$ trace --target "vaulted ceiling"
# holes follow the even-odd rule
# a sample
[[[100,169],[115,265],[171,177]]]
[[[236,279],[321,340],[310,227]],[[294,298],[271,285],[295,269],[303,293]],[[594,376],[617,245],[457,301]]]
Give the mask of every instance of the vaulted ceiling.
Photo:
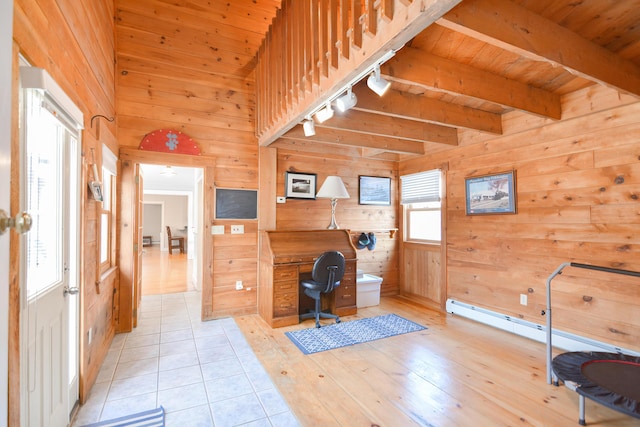
[[[357,148],[363,156],[391,159],[399,159],[457,145],[460,132],[470,129],[490,134],[500,134],[502,130],[502,115],[514,110],[551,120],[561,120],[563,115],[561,99],[565,95],[592,85],[603,85],[627,94],[640,96],[640,0],[464,0],[413,38],[381,67],[383,77],[392,82],[391,90],[379,98],[361,82],[353,89],[359,99],[355,108],[322,124],[316,124],[316,136],[305,137],[299,124],[287,132],[273,145],[318,151],[338,146]]]
[[[391,90],[379,98],[362,81],[353,88],[359,100],[355,108],[322,124],[316,124],[316,136],[305,137],[298,118],[287,127],[286,132],[267,144],[323,153],[341,149],[366,157],[397,160],[455,146],[459,143],[461,133],[470,130],[499,135],[502,131],[503,115],[514,110],[551,120],[562,120],[562,97],[591,85],[603,85],[633,96],[640,96],[640,0],[463,0],[459,2],[449,0],[441,3],[454,5],[432,24],[417,33],[381,67],[383,77],[392,82]],[[166,55],[155,39],[145,35],[157,33],[159,23],[164,23],[162,44],[165,48],[186,38],[184,32],[194,31],[191,43],[174,47],[190,54],[193,59],[212,55],[222,72],[242,76],[251,76],[256,66],[258,52],[272,26],[272,20],[282,12],[283,0],[240,0],[224,2],[208,0],[138,0],[118,3],[118,17],[134,25],[118,29],[120,38],[135,37],[143,41],[149,39],[146,54],[161,61]],[[349,4],[397,4],[434,4],[428,0],[360,0]],[[308,0],[319,5],[342,4],[339,0]],[[201,28],[215,28],[214,32],[202,34]],[[210,66],[203,62],[202,70]]]

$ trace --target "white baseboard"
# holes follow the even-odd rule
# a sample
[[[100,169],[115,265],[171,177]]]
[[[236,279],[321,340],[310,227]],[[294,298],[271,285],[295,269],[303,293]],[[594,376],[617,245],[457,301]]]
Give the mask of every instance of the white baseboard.
[[[459,315],[481,323],[519,335],[539,342],[546,343],[546,325],[539,324],[513,317],[489,310],[464,303],[449,298],[446,303],[446,311],[452,314]],[[552,336],[552,342],[553,346],[566,351],[600,351],[629,354],[635,356],[640,356],[640,353],[613,345],[588,338],[554,329]]]

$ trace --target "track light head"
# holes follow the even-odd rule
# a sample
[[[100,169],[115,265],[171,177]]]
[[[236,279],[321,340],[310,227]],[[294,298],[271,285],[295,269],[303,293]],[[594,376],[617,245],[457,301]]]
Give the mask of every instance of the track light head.
[[[375,92],[378,96],[382,96],[389,88],[391,84],[390,82],[381,77],[380,72],[380,66],[376,65],[374,69],[373,73],[371,73],[367,80],[367,84],[370,89]]]
[[[328,120],[333,117],[334,113],[334,112],[329,101],[327,103],[324,108],[318,111],[315,115],[316,120],[320,123],[322,123]]]
[[[312,118],[306,118],[303,123],[304,136],[308,137],[316,135],[315,134],[315,124]]]
[[[356,95],[352,92],[352,88],[350,86],[346,94],[336,99],[335,104],[338,111],[344,112],[354,107],[357,103],[357,99]]]

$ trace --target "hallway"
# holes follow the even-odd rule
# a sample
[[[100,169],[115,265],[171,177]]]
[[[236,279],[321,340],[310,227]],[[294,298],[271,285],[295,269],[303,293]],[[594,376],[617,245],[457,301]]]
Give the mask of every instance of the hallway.
[[[131,333],[116,335],[87,402],[80,410],[73,425],[78,426],[163,406],[166,412],[166,426],[216,426],[299,426],[298,422],[259,362],[232,318],[228,318],[205,322],[200,322],[200,295],[196,291],[161,295],[143,296],[138,327]]]
[[[168,251],[160,251],[160,245],[145,246],[143,249],[142,262],[142,294],[143,296],[192,291],[196,290],[193,279],[193,270],[194,260],[188,259],[188,255],[175,250],[170,255]]]

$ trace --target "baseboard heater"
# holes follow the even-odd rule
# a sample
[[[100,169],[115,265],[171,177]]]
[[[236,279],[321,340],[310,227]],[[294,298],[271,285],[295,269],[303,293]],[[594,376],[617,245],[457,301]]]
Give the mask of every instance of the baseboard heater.
[[[484,324],[535,340],[542,343],[546,342],[546,326],[510,316],[493,311],[460,302],[452,299],[448,299],[446,305],[446,311],[452,314],[459,315]],[[602,351],[627,354],[640,357],[640,353],[599,341],[555,329],[553,331],[553,346],[568,351]]]

